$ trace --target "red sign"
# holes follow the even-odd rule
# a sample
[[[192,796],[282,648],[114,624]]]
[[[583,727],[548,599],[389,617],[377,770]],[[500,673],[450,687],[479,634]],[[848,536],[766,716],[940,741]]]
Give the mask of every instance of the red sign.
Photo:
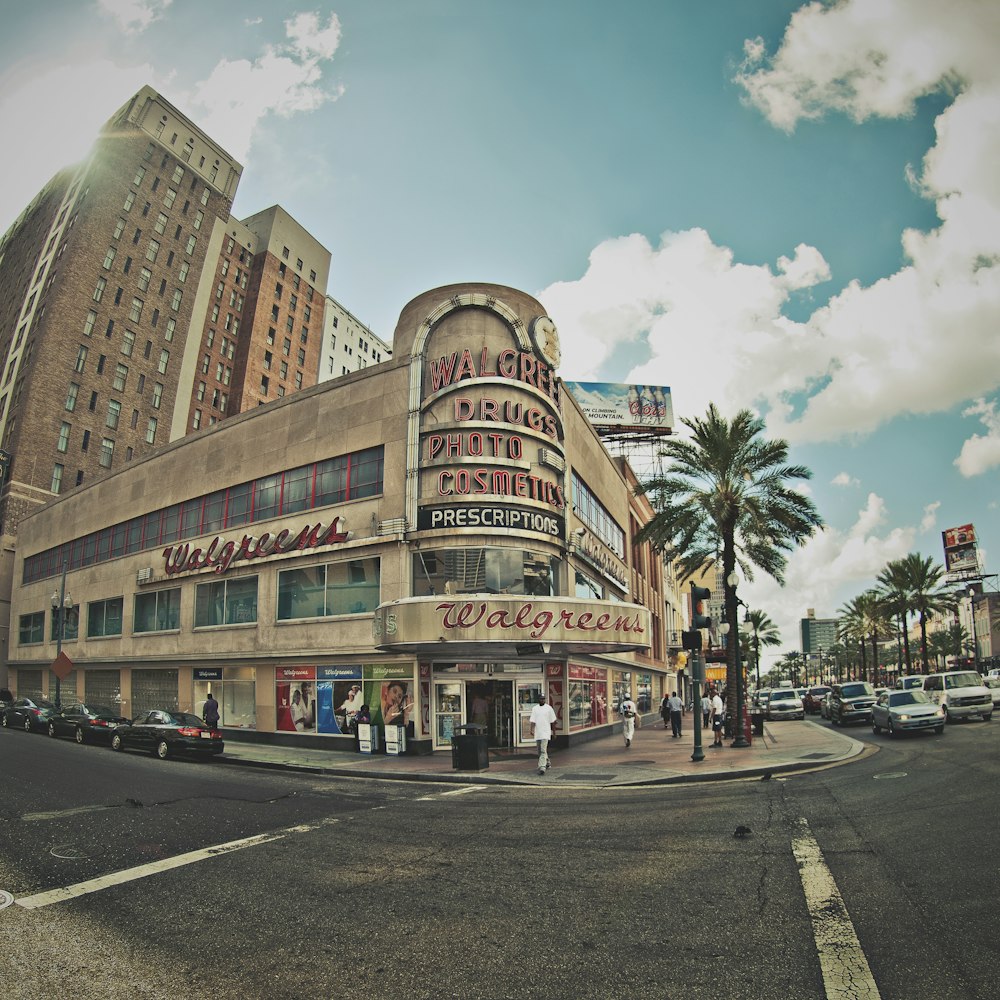
[[[64,651],[61,651],[52,664],[50,669],[61,681],[67,678],[74,668],[74,664]]]
[[[276,680],[314,680],[316,676],[316,668],[313,666],[303,666],[299,667],[277,667],[275,673]]]

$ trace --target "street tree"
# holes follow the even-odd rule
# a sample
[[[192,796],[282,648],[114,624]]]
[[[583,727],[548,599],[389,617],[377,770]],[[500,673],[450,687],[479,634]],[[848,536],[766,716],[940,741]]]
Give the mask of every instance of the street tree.
[[[738,604],[735,583],[737,566],[749,582],[758,568],[783,584],[788,552],[805,542],[824,523],[811,499],[790,484],[811,478],[811,473],[805,466],[788,464],[788,442],[763,439],[764,421],[746,408],[727,421],[712,402],[704,418],[681,418],[691,432],[691,439],[667,439],[660,454],[672,462],[667,471],[640,484],[636,491],[647,494],[655,513],[638,534],[638,541],[647,541],[678,562],[682,581],[721,561],[725,615],[730,623],[738,622]],[[736,718],[738,642],[727,646],[727,710]]]

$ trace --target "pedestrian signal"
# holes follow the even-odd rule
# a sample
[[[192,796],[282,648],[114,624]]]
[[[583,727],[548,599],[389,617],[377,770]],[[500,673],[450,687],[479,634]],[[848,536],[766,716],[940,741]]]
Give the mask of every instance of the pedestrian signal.
[[[693,629],[705,629],[711,627],[711,618],[706,614],[707,606],[706,602],[711,598],[711,592],[709,588],[696,586],[691,583],[691,624]]]

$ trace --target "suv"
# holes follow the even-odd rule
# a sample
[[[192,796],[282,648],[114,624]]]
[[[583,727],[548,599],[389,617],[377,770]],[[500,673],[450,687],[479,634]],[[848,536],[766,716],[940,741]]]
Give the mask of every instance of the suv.
[[[796,689],[772,689],[765,711],[765,715],[768,720],[772,720],[782,718],[803,719],[803,706]]]
[[[833,684],[830,700],[830,718],[834,725],[845,725],[851,722],[871,722],[872,708],[876,700],[874,689],[870,683],[861,681]]]
[[[981,675],[975,671],[950,671],[945,673],[927,675],[924,679],[923,689],[931,700],[940,705],[944,709],[946,721],[951,722],[957,719],[980,718],[987,722],[992,718],[993,702],[991,692],[984,684]]]
[[[810,687],[803,698],[803,707],[806,714],[819,714],[821,711],[821,704],[825,695],[830,692],[831,688],[825,685]]]

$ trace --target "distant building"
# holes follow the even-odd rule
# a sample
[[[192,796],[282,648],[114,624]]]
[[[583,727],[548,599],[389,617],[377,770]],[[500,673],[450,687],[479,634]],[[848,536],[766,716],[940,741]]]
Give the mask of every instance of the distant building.
[[[387,361],[392,357],[391,347],[335,299],[327,294],[325,301],[324,328],[322,358],[318,381],[323,382]]]

